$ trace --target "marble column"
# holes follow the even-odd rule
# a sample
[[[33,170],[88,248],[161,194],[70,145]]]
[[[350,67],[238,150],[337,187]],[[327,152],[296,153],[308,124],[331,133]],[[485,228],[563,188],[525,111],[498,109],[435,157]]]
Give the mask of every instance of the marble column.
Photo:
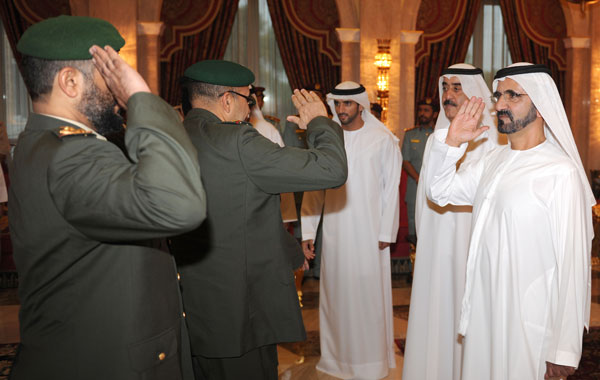
[[[591,77],[590,84],[591,89],[590,93],[591,97],[590,102],[589,137],[589,143],[587,164],[586,169],[600,169],[600,6],[594,6],[587,11],[593,12],[592,15],[594,21],[591,25],[591,32],[592,38],[590,55],[591,62],[590,73]]]
[[[405,129],[414,127],[415,101],[415,46],[424,31],[406,30],[402,30],[399,35],[400,49],[400,60],[399,65],[400,71],[397,83],[392,84],[391,90],[394,89],[398,95],[394,99],[394,103],[389,105],[394,108],[402,117],[399,118],[399,123],[396,130],[396,135],[402,138]]]
[[[566,73],[565,107],[570,123],[573,134],[584,168],[588,169],[589,128],[590,116],[591,67],[590,66],[591,55],[590,46],[590,38],[586,37],[569,37],[564,39],[567,55],[567,67],[569,68]]]
[[[349,81],[360,82],[360,28],[335,28],[342,45],[342,54],[341,77],[341,81]]]
[[[164,26],[163,22],[138,22],[137,26],[138,36],[137,61],[138,65],[138,71],[147,82],[152,92],[157,95],[160,93],[160,75],[159,70],[160,66],[159,59],[160,55],[159,46],[159,38]]]

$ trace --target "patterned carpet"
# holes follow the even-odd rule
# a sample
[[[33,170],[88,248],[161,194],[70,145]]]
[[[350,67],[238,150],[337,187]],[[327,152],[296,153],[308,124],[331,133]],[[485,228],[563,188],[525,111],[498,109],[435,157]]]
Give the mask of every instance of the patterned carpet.
[[[11,366],[15,356],[18,344],[0,344],[0,380],[4,380],[8,379],[8,374],[9,376]]]

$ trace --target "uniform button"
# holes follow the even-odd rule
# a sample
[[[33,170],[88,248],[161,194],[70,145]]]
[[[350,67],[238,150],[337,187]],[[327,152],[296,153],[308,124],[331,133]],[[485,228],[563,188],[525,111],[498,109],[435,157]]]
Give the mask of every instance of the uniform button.
[[[180,273],[177,273],[177,278],[179,282],[180,280]]]
[[[161,361],[165,359],[166,358],[166,354],[163,352],[162,352],[158,355],[158,359]]]

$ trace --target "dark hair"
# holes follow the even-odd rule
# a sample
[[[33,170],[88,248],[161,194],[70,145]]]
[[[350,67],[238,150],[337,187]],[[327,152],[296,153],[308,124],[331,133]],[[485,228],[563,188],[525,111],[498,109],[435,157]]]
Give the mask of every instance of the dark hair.
[[[42,96],[50,93],[52,90],[54,79],[58,72],[65,67],[73,67],[82,73],[86,80],[93,81],[92,71],[93,65],[92,60],[75,60],[71,61],[53,60],[48,60],[30,56],[23,55],[21,62],[22,75],[26,86],[31,97],[32,101],[36,101]]]
[[[192,108],[191,101],[199,97],[211,100],[215,100],[225,92],[232,90],[232,87],[217,85],[196,81],[186,77],[182,77],[181,82],[182,96],[181,101],[183,114],[186,115]]]

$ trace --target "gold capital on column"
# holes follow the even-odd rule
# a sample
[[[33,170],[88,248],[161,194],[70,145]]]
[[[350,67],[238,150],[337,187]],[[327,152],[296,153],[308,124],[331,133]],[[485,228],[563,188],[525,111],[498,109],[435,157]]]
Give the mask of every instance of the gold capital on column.
[[[163,29],[164,29],[164,23],[162,22],[138,22],[137,29],[139,35],[155,35],[157,36],[161,34]]]
[[[359,43],[360,41],[360,29],[358,28],[336,28],[336,31],[341,42],[343,43],[350,42]]]
[[[409,44],[416,45],[418,42],[420,37],[424,32],[425,31],[411,30],[403,30],[401,31],[400,32],[400,42],[404,44]]]

